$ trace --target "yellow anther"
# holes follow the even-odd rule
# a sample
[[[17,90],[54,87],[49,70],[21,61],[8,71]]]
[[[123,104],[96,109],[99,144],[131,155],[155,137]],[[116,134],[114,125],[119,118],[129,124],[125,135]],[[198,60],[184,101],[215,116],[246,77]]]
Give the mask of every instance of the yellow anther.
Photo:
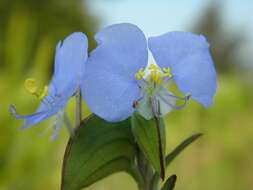
[[[152,63],[152,65],[151,63],[148,67],[148,70],[154,71],[158,71],[159,70],[158,66]]]
[[[170,72],[170,68],[164,68],[160,69],[157,65],[152,63],[146,68],[149,70],[148,75],[148,77],[147,77],[149,81],[155,84],[161,84],[163,82],[163,78],[167,77],[171,77],[173,75]],[[140,80],[144,78],[145,74],[142,68],[135,74],[135,78],[138,80]]]
[[[24,86],[27,91],[32,94],[35,94],[37,92],[38,88],[36,85],[36,83],[34,79],[30,78],[28,79],[26,79],[24,83]]]
[[[163,78],[162,74],[158,71],[154,70],[156,71],[152,70],[149,76],[149,79],[156,84],[161,84],[162,82],[162,78]]]
[[[152,63],[152,65],[151,63],[148,67],[148,70],[150,70],[149,79],[151,81],[156,84],[160,84],[162,83],[162,79],[163,77],[161,71],[160,71],[158,66]]]
[[[167,68],[162,68],[163,72],[163,77],[172,77],[172,76],[171,72],[170,74],[171,70],[168,66]]]
[[[42,99],[46,96],[47,96],[48,92],[48,88],[46,85],[43,89],[39,89],[37,85],[36,86],[36,82],[35,79],[29,78],[30,79],[26,79],[24,83],[24,86],[27,91],[41,100]]]
[[[141,69],[140,68],[136,74],[135,72],[135,78],[138,80],[144,79],[143,78],[145,74],[142,68]]]

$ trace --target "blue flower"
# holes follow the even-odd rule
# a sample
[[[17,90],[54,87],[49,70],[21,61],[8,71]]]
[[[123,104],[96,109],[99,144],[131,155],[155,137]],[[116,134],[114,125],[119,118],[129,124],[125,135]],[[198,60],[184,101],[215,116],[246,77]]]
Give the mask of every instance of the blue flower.
[[[78,88],[80,88],[80,84],[84,69],[84,65],[87,58],[87,49],[88,45],[87,38],[83,33],[77,32],[67,37],[64,41],[57,44],[56,49],[54,71],[50,84],[42,89],[39,89],[36,85],[34,79],[28,79],[25,84],[25,87],[34,95],[41,99],[41,102],[39,107],[35,113],[30,115],[18,115],[14,106],[12,104],[10,107],[10,111],[16,119],[25,119],[22,128],[26,128],[30,126],[34,125],[60,112],[59,116],[62,115],[62,110],[70,97],[75,94]]]
[[[151,37],[147,41],[142,31],[135,25],[125,23],[110,26],[97,33],[95,39],[99,45],[92,52],[86,63],[81,88],[83,97],[91,111],[101,117],[108,121],[114,122],[123,120],[129,117],[136,108],[143,116],[150,119],[151,111],[161,115],[168,112],[173,109],[181,108],[190,97],[206,107],[210,105],[216,90],[216,74],[210,54],[209,49],[209,45],[203,36],[185,32],[170,32],[157,37]],[[166,84],[173,80],[184,97],[177,97],[167,90]],[[148,65],[148,47],[155,58],[155,64]],[[180,106],[176,106],[177,100],[183,100],[184,104]],[[150,110],[156,108],[159,110]]]

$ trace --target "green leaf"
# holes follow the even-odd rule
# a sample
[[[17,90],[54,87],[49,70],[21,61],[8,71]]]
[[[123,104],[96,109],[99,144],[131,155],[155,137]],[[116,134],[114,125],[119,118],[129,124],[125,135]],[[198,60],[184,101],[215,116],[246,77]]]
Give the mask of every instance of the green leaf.
[[[131,163],[135,155],[135,151],[132,134],[131,133],[130,120],[117,123],[109,123],[94,115],[83,121],[79,128],[75,132],[75,136],[69,140],[65,153],[62,174],[62,190],[77,190],[86,187],[103,178],[113,173],[120,171],[125,171],[130,173]]]
[[[171,153],[167,155],[166,160],[166,167],[168,167],[173,160],[187,147],[195,141],[204,134],[199,133],[197,134],[195,134],[189,137],[176,147]]]
[[[169,177],[163,186],[161,190],[173,190],[175,186],[177,178],[177,176],[175,175],[173,175]]]
[[[164,178],[165,164],[165,131],[163,120],[156,118],[149,120],[147,120],[137,113],[135,112],[132,116],[132,130],[138,145],[147,159],[151,164],[162,179]]]
[[[195,141],[204,134],[199,133],[197,134],[195,134],[189,137],[176,147],[172,152],[167,155],[165,160],[166,162],[166,167],[168,167],[175,158],[187,147]],[[159,182],[159,177],[157,173],[156,175],[154,175],[152,182],[152,187],[156,187]]]

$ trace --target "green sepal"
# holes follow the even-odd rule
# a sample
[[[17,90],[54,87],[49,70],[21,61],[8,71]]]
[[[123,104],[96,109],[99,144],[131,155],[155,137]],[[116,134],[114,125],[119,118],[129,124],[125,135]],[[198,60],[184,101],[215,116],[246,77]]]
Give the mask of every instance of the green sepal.
[[[145,156],[147,160],[148,160],[155,170],[160,176],[163,179],[165,175],[165,146],[166,142],[165,135],[165,129],[163,120],[160,118],[155,118],[148,120],[147,120],[139,114],[136,112],[131,116],[132,128],[133,134],[138,145]]]
[[[113,173],[121,171],[125,171],[132,174],[131,167],[132,160],[134,159],[135,151],[133,137],[131,133],[131,124],[129,119],[118,123],[109,123],[94,115],[84,120],[75,132],[75,136],[70,139],[66,148],[62,172],[62,181],[61,190],[77,190],[86,187],[107,176]]]

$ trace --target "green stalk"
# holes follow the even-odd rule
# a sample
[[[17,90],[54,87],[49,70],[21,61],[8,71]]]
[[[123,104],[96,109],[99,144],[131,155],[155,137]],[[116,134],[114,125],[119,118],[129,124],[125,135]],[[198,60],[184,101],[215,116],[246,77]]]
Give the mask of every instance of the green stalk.
[[[141,178],[141,182],[138,183],[139,190],[152,190],[152,186],[151,185],[152,179],[155,173],[151,165],[147,160],[144,155],[141,151],[142,150],[138,149],[137,158],[137,167],[139,170],[139,171]]]

